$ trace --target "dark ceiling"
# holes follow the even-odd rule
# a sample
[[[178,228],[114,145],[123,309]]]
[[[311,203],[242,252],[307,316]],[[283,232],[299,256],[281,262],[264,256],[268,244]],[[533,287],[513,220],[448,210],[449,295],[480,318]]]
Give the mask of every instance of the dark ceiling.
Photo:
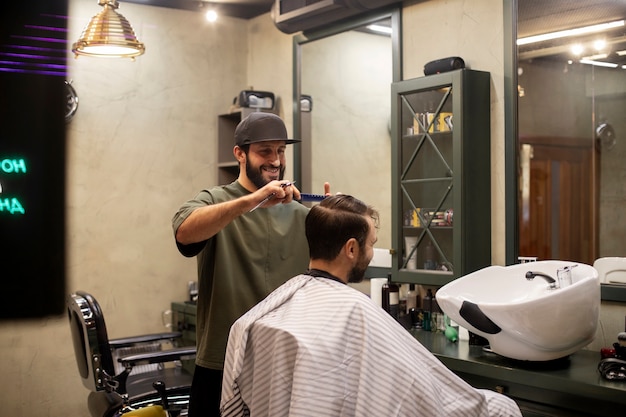
[[[626,17],[626,0],[518,0],[518,37],[524,37],[533,35],[602,23]]]
[[[518,0],[518,28],[519,38],[544,32],[548,30],[553,31],[604,22],[619,17],[626,18],[626,0]],[[224,15],[246,19],[255,17],[270,11],[274,0],[219,0],[215,1],[193,0],[120,0],[120,3],[131,3],[187,10],[198,10],[202,8],[214,7]],[[313,0],[303,1],[307,4],[313,3]]]
[[[622,19],[626,19],[626,0],[518,0],[518,38],[549,32],[552,32]],[[120,0],[120,4],[124,2],[154,6],[188,10],[206,10],[212,7],[221,15],[246,19],[250,19],[269,12],[275,0],[218,0],[214,1],[192,0]],[[562,57],[568,53],[567,46],[573,41],[569,38],[560,40],[519,47],[520,57],[535,58],[545,56]],[[605,34],[610,45],[613,50],[626,50],[626,29],[622,27]],[[307,5],[315,2],[315,0],[299,0]],[[581,41],[590,41],[598,35],[592,35]]]
[[[211,6],[221,15],[245,19],[250,19],[270,11],[272,5],[275,0],[223,0],[213,1],[191,0],[121,0],[120,4],[125,2],[139,4],[177,9],[190,10],[208,10]]]
[[[518,38],[609,22],[626,19],[626,0],[518,0]],[[617,56],[616,51],[626,51],[626,25],[598,34],[598,33],[572,38],[564,38],[527,45],[519,47],[519,61],[544,57],[550,59],[567,60],[573,57],[570,50],[572,43],[590,44],[601,37],[607,41],[608,57],[595,59],[622,64],[626,64],[626,56]]]

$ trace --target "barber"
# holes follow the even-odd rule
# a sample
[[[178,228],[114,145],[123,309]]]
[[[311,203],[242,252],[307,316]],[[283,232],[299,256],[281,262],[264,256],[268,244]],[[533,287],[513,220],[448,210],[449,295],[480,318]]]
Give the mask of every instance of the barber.
[[[272,113],[254,112],[241,121],[235,131],[234,155],[239,164],[239,176],[233,183],[200,191],[193,199],[186,202],[173,217],[172,222],[176,243],[181,254],[188,257],[197,256],[198,270],[198,294],[196,327],[197,347],[196,364],[192,383],[189,408],[189,417],[218,415],[225,353],[229,329],[234,321],[290,277],[306,269],[308,262],[308,247],[304,229],[305,219],[309,209],[296,201],[300,199],[300,193],[296,186],[284,179],[286,146],[300,140],[288,139],[285,125],[281,118]],[[329,194],[330,184],[324,183],[325,194]]]

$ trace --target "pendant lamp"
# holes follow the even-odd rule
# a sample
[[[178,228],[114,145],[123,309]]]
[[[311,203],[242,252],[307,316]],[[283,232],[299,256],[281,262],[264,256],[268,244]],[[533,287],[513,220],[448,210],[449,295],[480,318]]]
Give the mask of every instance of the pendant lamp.
[[[138,41],[130,24],[126,18],[116,11],[119,5],[117,0],[98,0],[98,4],[103,7],[102,11],[93,17],[82,33],[78,41],[73,44],[72,51],[76,56],[80,55],[96,57],[130,58],[134,60],[134,58],[141,55],[145,52],[145,48],[144,44]]]

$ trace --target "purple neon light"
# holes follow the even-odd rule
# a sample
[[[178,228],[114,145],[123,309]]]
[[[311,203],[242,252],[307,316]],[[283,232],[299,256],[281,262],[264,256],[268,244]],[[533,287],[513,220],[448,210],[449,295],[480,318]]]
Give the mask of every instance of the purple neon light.
[[[63,34],[61,39],[54,36],[61,33],[65,34],[68,32],[66,27],[58,27],[45,25],[31,24],[26,24],[22,27],[26,30],[24,34],[11,34],[10,38],[16,40],[18,44],[0,45],[1,49],[7,49],[17,51],[27,51],[31,53],[7,52],[0,50],[0,57],[9,58],[9,60],[0,60],[0,72],[66,76],[67,70],[65,51],[68,43]],[[63,16],[50,14],[43,14],[42,16],[57,18],[61,18],[67,21],[67,16]],[[40,42],[49,47],[43,46],[31,45],[35,42]],[[36,36],[28,33],[39,32],[44,36]],[[42,34],[48,34],[53,36],[47,36]],[[40,55],[36,54],[39,52],[43,53]],[[10,59],[15,57],[15,61]],[[52,47],[58,45],[58,48]],[[64,64],[55,63],[60,62]]]
[[[24,25],[25,28],[41,30],[45,30],[68,33],[68,30],[65,28],[54,27],[48,26],[28,25]]]
[[[25,45],[18,45],[13,44],[9,45],[6,45],[7,47],[20,50],[36,51],[49,52],[55,52],[65,54],[65,49],[63,48],[53,48],[41,47]]]
[[[0,67],[0,72],[11,73],[16,73],[36,75],[43,75],[58,76],[67,77],[67,72],[59,72],[40,70],[35,71],[19,69],[6,68]]]
[[[14,58],[21,58],[37,60],[42,60],[47,59],[45,60],[61,61],[65,62],[67,58],[58,56],[60,57],[45,56],[29,54],[6,53],[0,52],[0,56],[2,56]]]
[[[60,19],[64,20],[68,20],[68,16],[66,15],[60,15],[48,13],[41,13],[40,16],[57,18]]]
[[[65,65],[52,64],[32,63],[28,63],[21,61],[14,61],[0,60],[0,64],[8,65],[21,66],[26,66],[40,68],[55,68],[64,70],[68,67]]]
[[[12,38],[31,40],[38,41],[56,43],[62,43],[67,44],[67,39],[49,38],[43,37],[29,36],[13,35]]]

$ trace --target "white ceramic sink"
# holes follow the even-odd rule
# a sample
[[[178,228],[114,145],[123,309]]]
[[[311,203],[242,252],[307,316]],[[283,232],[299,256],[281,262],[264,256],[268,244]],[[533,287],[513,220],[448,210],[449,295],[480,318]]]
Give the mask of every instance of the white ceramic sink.
[[[488,340],[492,351],[503,356],[524,361],[546,361],[562,358],[583,348],[594,339],[598,321],[600,302],[600,284],[597,271],[589,265],[565,261],[551,260],[512,265],[507,267],[491,266],[454,280],[437,291],[436,299],[443,312],[460,325]],[[547,279],[536,275],[531,281],[525,277],[528,272],[545,274],[557,280],[557,270],[570,266],[571,284],[551,289]]]
[[[599,278],[601,282],[611,284],[626,284],[626,257],[604,257],[596,260],[593,266],[598,272]]]

